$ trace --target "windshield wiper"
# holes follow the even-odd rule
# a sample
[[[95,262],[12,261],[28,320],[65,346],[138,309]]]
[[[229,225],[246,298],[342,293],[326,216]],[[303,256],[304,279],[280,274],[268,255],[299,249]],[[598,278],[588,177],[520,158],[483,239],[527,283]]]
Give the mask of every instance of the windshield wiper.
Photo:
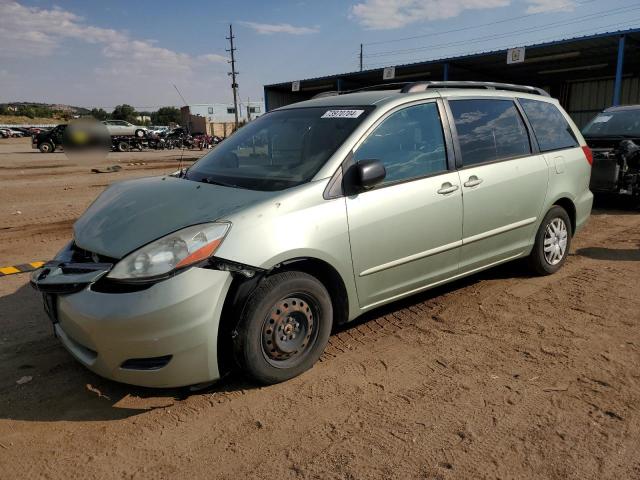
[[[238,186],[236,185],[223,182],[216,180],[211,177],[204,177],[199,180],[200,182],[209,184],[216,185],[233,188],[238,188]]]

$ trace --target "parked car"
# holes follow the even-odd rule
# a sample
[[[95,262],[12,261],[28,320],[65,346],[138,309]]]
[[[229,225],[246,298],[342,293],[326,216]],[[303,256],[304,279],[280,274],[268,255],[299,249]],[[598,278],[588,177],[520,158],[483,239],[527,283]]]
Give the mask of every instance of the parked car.
[[[52,153],[62,145],[64,132],[67,126],[66,124],[60,124],[49,130],[43,130],[32,136],[32,148],[37,148],[43,153]]]
[[[0,128],[0,138],[7,138],[11,137],[11,134],[9,129],[5,128]]]
[[[125,121],[121,120],[105,120],[101,122],[106,126],[108,131],[111,136],[134,136],[140,138],[146,137],[147,132],[146,127],[141,126],[137,126]]]
[[[178,176],[164,176],[118,182],[105,190],[74,225],[74,238],[55,258],[32,276],[32,284],[44,294],[44,302],[57,336],[74,357],[97,374],[126,383],[157,387],[182,386],[215,380],[235,367],[257,382],[268,384],[283,381],[306,371],[320,358],[333,326],[354,320],[365,311],[514,259],[526,258],[533,272],[544,275],[555,273],[566,261],[573,235],[588,221],[593,200],[588,187],[592,156],[577,127],[555,100],[536,88],[482,83],[420,82],[395,91],[371,91],[309,100],[275,110],[243,127]]]
[[[597,193],[610,193],[628,195],[638,200],[640,196],[640,105],[610,107],[594,118],[583,130],[583,134],[594,155],[594,161],[590,185],[591,190]]]
[[[25,133],[16,127],[4,127],[0,130],[2,130],[2,134],[4,138],[15,138],[24,137]]]

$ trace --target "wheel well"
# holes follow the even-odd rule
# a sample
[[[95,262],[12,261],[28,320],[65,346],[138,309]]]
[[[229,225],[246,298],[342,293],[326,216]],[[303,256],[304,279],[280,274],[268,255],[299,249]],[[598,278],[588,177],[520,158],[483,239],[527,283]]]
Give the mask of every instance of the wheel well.
[[[313,258],[300,258],[283,262],[278,268],[274,268],[270,273],[295,270],[307,273],[320,280],[327,290],[331,298],[334,314],[334,325],[338,325],[347,321],[349,309],[347,290],[342,278],[335,268],[325,261]]]
[[[318,259],[305,257],[288,260],[279,264],[271,270],[258,272],[251,278],[247,278],[240,275],[235,275],[224,302],[218,332],[218,364],[221,374],[225,374],[234,368],[231,338],[242,312],[246,299],[262,280],[270,275],[284,271],[301,271],[313,276],[319,280],[327,289],[331,298],[334,314],[334,326],[348,321],[348,297],[346,287],[339,273],[328,263]]]
[[[572,230],[572,234],[575,234],[576,226],[576,209],[574,203],[568,198],[564,197],[557,200],[554,204],[561,207],[566,211],[569,216],[571,223]]]

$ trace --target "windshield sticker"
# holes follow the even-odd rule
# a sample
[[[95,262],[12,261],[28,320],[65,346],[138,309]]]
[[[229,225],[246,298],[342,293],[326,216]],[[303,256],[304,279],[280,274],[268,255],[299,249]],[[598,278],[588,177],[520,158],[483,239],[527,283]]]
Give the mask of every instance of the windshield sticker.
[[[365,110],[329,110],[323,114],[321,118],[358,118]]]
[[[593,123],[605,123],[609,121],[612,117],[612,115],[606,116],[608,115],[601,115],[603,116],[599,116],[594,119]]]

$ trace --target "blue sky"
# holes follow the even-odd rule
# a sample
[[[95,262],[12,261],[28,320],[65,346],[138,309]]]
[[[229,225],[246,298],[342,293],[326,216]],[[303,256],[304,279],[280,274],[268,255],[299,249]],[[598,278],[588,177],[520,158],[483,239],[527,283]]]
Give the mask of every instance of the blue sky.
[[[119,103],[129,103],[141,110],[153,110],[160,106],[182,104],[172,84],[176,84],[189,103],[231,102],[227,46],[228,23],[233,22],[236,39],[238,80],[242,99],[260,100],[265,84],[357,70],[359,45],[364,42],[365,68],[437,58],[640,26],[640,3],[636,0],[423,0],[225,1],[154,1],[0,0],[0,101],[38,101],[100,107],[110,110]]]

